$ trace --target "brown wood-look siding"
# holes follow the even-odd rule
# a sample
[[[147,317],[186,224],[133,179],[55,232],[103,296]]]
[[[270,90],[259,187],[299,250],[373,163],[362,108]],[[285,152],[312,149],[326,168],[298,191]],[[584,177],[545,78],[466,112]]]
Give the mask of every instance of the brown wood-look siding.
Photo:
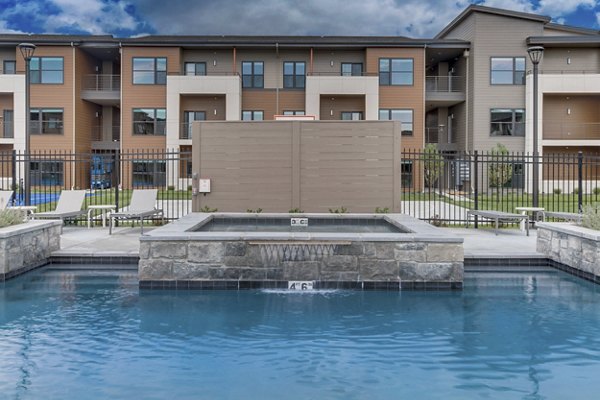
[[[342,120],[341,116],[342,112],[362,112],[362,118],[365,119],[365,100],[364,96],[334,96],[322,95],[320,98],[320,120]]]
[[[376,74],[379,72],[379,58],[413,58],[414,65],[413,85],[409,86],[379,86],[379,109],[413,109],[413,136],[404,136],[402,142],[403,147],[410,148],[422,148],[424,144],[425,100],[424,94],[425,76],[425,67],[424,63],[425,51],[421,48],[393,48],[368,48],[366,51],[366,72]]]
[[[4,111],[7,110],[14,110],[13,94],[11,93],[0,93],[0,121],[2,122],[0,125],[0,137],[2,137],[4,133],[3,131],[4,127],[3,125],[5,121],[4,120]]]
[[[279,91],[271,89],[244,89],[242,93],[242,111],[264,111],[264,120],[273,120],[275,115],[282,115],[284,110],[305,110],[305,92],[302,90],[290,90],[280,89]]]
[[[564,139],[568,140],[581,139],[600,139],[600,96],[588,95],[544,95],[543,108],[543,135],[544,139]],[[570,109],[570,114],[566,111]]]
[[[188,95],[181,96],[180,105],[180,121],[184,122],[184,111],[204,111],[206,115],[206,120],[210,121],[221,120],[225,120],[225,96]],[[215,109],[218,112],[215,114]]]
[[[101,113],[102,107],[96,104],[81,99],[81,93],[84,77],[96,73],[96,66],[100,66],[100,61],[96,61],[92,56],[79,49],[75,49],[75,120],[75,152],[89,152],[91,149],[91,139],[92,127],[100,125],[100,118],[96,116],[96,113]]]
[[[73,50],[72,46],[37,46],[35,53],[35,57],[63,57],[64,67],[63,84],[31,84],[31,98],[30,102],[31,108],[58,108],[63,109],[63,135],[31,135],[31,147],[32,151],[45,150],[74,151],[73,142],[74,129],[73,122],[74,103]],[[17,71],[25,71],[25,64],[22,57],[17,57]]]
[[[263,122],[196,123],[193,141],[193,170],[203,178],[211,178],[211,194],[194,197],[194,211],[206,206],[223,211],[242,211],[260,208],[267,212],[287,212],[295,207],[307,212],[328,212],[329,208],[335,209],[345,207],[351,212],[372,212],[379,207],[400,211],[400,124],[396,122],[374,122],[320,121],[308,122],[271,121]]]
[[[136,57],[167,57],[167,74],[179,74],[181,69],[181,52],[179,48],[171,47],[123,47],[122,52],[122,101],[121,108],[122,122],[121,126],[122,136],[122,142],[121,146],[124,150],[129,149],[164,149],[166,145],[166,136],[133,135],[133,108],[166,108],[166,85],[134,85],[132,59]]]

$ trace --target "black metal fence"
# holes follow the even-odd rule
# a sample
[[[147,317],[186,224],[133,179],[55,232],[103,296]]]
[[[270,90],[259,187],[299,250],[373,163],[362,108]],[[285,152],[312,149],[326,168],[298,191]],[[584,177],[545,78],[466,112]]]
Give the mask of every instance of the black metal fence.
[[[465,152],[444,153],[436,150],[403,150],[400,175],[402,182],[402,212],[434,224],[466,224],[468,209],[516,212],[516,207],[532,207],[533,172],[535,164],[539,169],[539,206],[549,211],[578,212],[584,204],[600,202],[600,155],[579,153],[545,154],[535,163],[532,155],[527,153]],[[61,189],[90,189],[84,205],[113,205],[120,210],[128,205],[133,188],[158,188],[157,207],[164,209],[165,220],[175,220],[192,211],[191,204],[192,197],[191,184],[192,163],[190,151],[136,150],[81,153],[50,151],[25,154],[14,151],[0,152],[0,190],[14,190],[13,205],[23,205],[25,200],[24,185],[24,167],[26,162],[30,162],[31,202],[39,212],[54,210]]]

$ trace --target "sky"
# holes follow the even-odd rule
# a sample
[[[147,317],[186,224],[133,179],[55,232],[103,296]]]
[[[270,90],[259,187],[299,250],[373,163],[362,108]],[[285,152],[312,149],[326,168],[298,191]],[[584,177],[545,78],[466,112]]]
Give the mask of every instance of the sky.
[[[432,37],[471,3],[551,16],[554,22],[600,30],[600,0],[356,0],[76,0],[0,0],[0,33],[88,34],[99,35],[106,34],[118,37],[132,37],[148,35],[379,35],[407,36],[417,38]]]

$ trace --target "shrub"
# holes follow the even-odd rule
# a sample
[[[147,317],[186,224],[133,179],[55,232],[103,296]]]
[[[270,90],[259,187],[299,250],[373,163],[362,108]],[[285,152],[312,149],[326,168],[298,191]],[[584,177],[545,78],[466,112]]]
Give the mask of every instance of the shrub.
[[[219,210],[216,208],[212,208],[207,205],[203,207],[198,211],[202,212],[207,213],[217,212]]]
[[[168,186],[167,187],[167,191],[173,191],[175,190],[175,186],[171,185],[170,185]]]
[[[383,208],[377,207],[375,209],[375,213],[380,214],[385,214],[389,213],[389,208],[387,207]]]
[[[579,194],[579,189],[577,188],[575,188],[572,193],[575,195]]]
[[[293,208],[288,211],[288,213],[304,213],[304,211],[299,208]]]
[[[555,188],[554,190],[553,188],[553,193],[556,195],[560,195],[562,192],[563,191],[559,188]]]
[[[339,214],[343,214],[348,212],[348,211],[343,205],[342,207],[334,209],[331,209],[330,207],[329,211],[330,213]]]
[[[600,204],[597,203],[589,205],[585,205],[582,210],[583,212],[581,224],[582,226],[587,228],[596,230],[600,230]]]
[[[600,187],[595,187],[593,190],[593,194],[597,196],[600,195]]]
[[[20,224],[24,222],[24,216],[22,212],[17,210],[0,210],[0,228],[15,225]]]
[[[263,211],[262,208],[259,208],[254,210],[252,209],[247,209],[246,212],[249,213],[261,213]]]
[[[509,161],[509,152],[505,145],[498,143],[490,152],[490,161],[488,168],[488,178],[490,187],[498,188],[498,189],[503,187],[512,179],[513,173],[513,166]]]

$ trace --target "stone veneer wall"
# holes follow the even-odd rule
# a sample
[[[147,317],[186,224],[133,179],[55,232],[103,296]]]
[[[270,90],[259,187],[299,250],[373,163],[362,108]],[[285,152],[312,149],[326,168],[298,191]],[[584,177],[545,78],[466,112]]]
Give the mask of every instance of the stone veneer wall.
[[[340,282],[364,282],[395,283],[390,288],[462,289],[464,256],[462,243],[444,242],[392,242],[388,241],[366,242],[352,242],[336,245],[333,254],[314,260],[287,261],[277,262],[269,261],[265,254],[265,248],[258,244],[241,241],[155,240],[142,240],[140,250],[139,277],[141,287],[159,287],[165,282],[177,282],[182,284],[163,285],[164,288],[192,287],[191,281],[248,281],[273,282],[295,280],[317,281],[323,283],[329,282],[328,288]]]
[[[538,223],[537,247],[537,251],[545,255],[552,260],[582,272],[586,275],[588,279],[595,280],[600,276],[600,232],[568,223]]]
[[[2,228],[0,228],[0,281],[6,280],[48,263],[52,252],[60,249],[60,237],[62,221],[29,221],[23,224]]]

